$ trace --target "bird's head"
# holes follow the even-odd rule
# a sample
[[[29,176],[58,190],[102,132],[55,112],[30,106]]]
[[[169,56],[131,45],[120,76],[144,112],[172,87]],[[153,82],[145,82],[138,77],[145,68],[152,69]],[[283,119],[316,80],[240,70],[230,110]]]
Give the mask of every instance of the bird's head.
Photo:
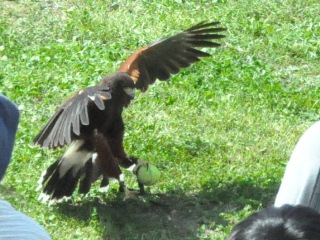
[[[113,74],[110,74],[104,77],[101,82],[100,85],[105,85],[111,88],[112,94],[121,95],[128,97],[130,101],[131,100],[135,97],[135,92],[136,88],[134,82],[128,74],[123,72],[117,72]]]

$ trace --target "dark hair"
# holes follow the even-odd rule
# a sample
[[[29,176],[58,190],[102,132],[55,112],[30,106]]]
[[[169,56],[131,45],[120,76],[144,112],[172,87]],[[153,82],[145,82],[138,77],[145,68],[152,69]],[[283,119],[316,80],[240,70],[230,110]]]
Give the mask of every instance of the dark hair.
[[[284,206],[278,208],[274,207],[270,207],[262,210],[251,215],[239,223],[233,228],[228,240],[320,240],[320,214],[316,211],[308,207],[284,205]]]

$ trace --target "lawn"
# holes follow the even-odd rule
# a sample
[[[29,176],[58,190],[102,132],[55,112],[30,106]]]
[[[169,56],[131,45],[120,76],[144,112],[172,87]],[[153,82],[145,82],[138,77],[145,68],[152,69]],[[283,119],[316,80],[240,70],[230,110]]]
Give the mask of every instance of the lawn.
[[[320,4],[318,0],[299,1],[291,0],[250,1],[204,0],[145,0],[137,1],[103,0],[48,0],[44,1],[28,0],[13,1],[1,0],[0,5],[0,92],[15,101],[21,110],[21,118],[12,160],[0,189],[1,196],[9,201],[19,210],[34,218],[44,226],[54,239],[128,239],[133,240],[148,239],[225,239],[234,224],[251,213],[272,204],[288,159],[295,144],[305,129],[320,117],[319,87],[320,83]],[[213,55],[173,76],[169,82],[158,82],[145,93],[138,93],[135,100],[123,113],[126,124],[125,146],[127,153],[156,164],[163,174],[160,183],[146,189],[152,196],[124,201],[114,184],[109,193],[100,193],[96,185],[87,197],[76,194],[70,202],[47,206],[38,201],[37,181],[43,171],[61,155],[64,149],[56,151],[43,150],[33,145],[32,140],[63,100],[75,91],[97,83],[103,75],[115,71],[123,61],[136,49],[187,28],[203,20],[220,21],[222,26],[228,28],[225,39],[221,39],[222,47],[215,50],[206,50]],[[136,188],[135,178],[125,171],[128,186]]]

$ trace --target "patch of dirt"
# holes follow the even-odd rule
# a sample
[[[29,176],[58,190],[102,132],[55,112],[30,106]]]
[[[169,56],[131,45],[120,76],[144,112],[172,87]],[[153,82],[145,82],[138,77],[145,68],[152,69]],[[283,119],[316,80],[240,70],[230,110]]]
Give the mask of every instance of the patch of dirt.
[[[238,181],[222,188],[217,188],[217,183],[213,182],[209,187],[198,192],[185,192],[181,190],[176,190],[161,194],[146,195],[147,196],[123,200],[123,196],[119,195],[112,199],[105,199],[101,195],[94,198],[83,198],[78,202],[70,203],[65,203],[57,206],[57,210],[63,214],[77,219],[81,221],[90,221],[92,218],[92,213],[96,214],[102,230],[102,239],[122,240],[125,239],[155,239],[159,240],[178,239],[191,240],[199,239],[199,230],[203,226],[208,227],[208,235],[212,234],[216,227],[229,225],[223,214],[228,213],[232,214],[236,209],[241,209],[249,202],[253,203],[256,200],[260,205],[261,201],[266,206],[270,204],[270,196],[273,196],[278,183],[273,183],[268,186],[263,188],[251,185],[252,183]]]
[[[70,216],[87,222],[92,216],[93,209],[96,210],[101,226],[104,231],[103,235],[103,239],[130,239],[130,233],[141,236],[141,239],[150,239],[153,233],[154,237],[159,236],[159,239],[197,239],[197,235],[199,227],[204,224],[208,224],[212,222],[222,223],[224,221],[219,218],[219,214],[222,210],[221,206],[216,202],[212,202],[207,199],[201,199],[196,196],[176,194],[161,194],[133,199],[129,199],[124,201],[120,196],[119,199],[104,203],[97,199],[93,202],[87,202],[78,206],[65,204],[58,206],[59,210],[63,213]]]

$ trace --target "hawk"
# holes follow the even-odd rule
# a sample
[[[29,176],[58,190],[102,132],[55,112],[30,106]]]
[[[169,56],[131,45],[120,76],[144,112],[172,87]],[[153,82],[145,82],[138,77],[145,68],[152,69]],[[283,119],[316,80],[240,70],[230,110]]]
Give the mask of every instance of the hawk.
[[[116,72],[102,78],[98,85],[86,88],[75,93],[60,106],[35,138],[34,143],[44,148],[55,149],[70,145],[65,153],[50,166],[44,173],[39,183],[43,193],[42,200],[58,200],[66,197],[70,197],[77,188],[82,195],[88,193],[92,184],[101,178],[101,187],[107,187],[111,178],[116,179],[119,183],[120,191],[129,192],[125,184],[121,168],[133,168],[143,162],[135,157],[127,156],[123,146],[123,140],[125,127],[122,117],[123,109],[127,107],[134,98],[136,89],[143,92],[158,79],[162,81],[168,80],[172,74],[178,73],[181,69],[189,66],[193,63],[200,61],[200,57],[207,57],[211,55],[197,48],[215,48],[221,45],[213,40],[226,37],[220,33],[227,29],[219,27],[220,22],[202,22],[173,36],[162,39],[137,50],[124,61]],[[139,183],[140,193],[144,192],[143,185]]]

